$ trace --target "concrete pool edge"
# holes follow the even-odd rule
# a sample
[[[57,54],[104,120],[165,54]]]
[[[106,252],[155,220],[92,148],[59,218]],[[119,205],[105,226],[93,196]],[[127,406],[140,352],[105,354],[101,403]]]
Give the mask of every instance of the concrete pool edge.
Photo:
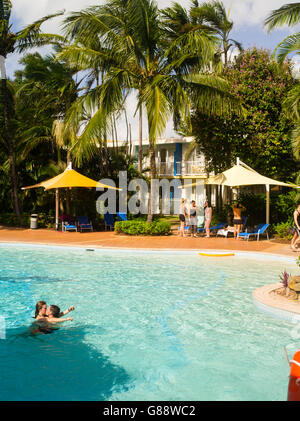
[[[221,260],[235,257],[239,257],[257,259],[264,259],[282,261],[295,264],[296,258],[287,255],[256,251],[239,251],[228,249],[206,249],[202,248],[192,249],[156,248],[127,247],[99,246],[92,245],[86,246],[71,244],[58,244],[53,243],[49,244],[34,242],[0,241],[0,247],[5,246],[31,248],[29,247],[38,248],[61,249],[79,250],[83,251],[92,250],[96,252],[106,252],[133,253],[152,254],[173,254],[196,255],[200,253],[212,254],[216,253],[221,255],[225,253],[234,254],[234,256],[222,256],[218,257],[214,256],[211,257],[207,256],[199,256],[199,258],[218,258]]]
[[[286,298],[275,293],[276,289],[282,288],[282,283],[272,284],[263,286],[253,291],[252,295],[254,303],[257,309],[273,317],[292,322],[300,322],[300,301],[289,300]]]

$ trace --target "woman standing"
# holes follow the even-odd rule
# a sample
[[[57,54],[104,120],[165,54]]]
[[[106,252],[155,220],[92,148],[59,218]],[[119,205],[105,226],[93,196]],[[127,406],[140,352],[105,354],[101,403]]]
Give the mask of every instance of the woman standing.
[[[180,229],[180,236],[182,237],[186,237],[185,233],[184,232],[185,223],[186,217],[186,209],[184,203],[185,201],[183,197],[181,200],[181,202],[179,214],[179,219],[181,224]]]
[[[197,237],[197,208],[194,200],[192,200],[190,209],[189,210],[189,215],[191,230],[191,237]]]
[[[209,228],[211,223],[212,215],[212,210],[211,203],[208,201],[206,201],[204,206],[205,208],[204,217],[205,215],[205,224],[206,236],[207,238],[210,237],[210,230]]]
[[[294,222],[294,227],[295,231],[293,237],[291,241],[291,247],[293,251],[297,251],[296,245],[298,242],[300,238],[300,203],[297,203],[297,207],[293,214]]]

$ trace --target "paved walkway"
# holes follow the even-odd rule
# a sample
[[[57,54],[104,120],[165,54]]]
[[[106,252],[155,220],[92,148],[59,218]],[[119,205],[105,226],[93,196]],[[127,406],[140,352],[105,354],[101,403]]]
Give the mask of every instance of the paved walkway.
[[[262,240],[258,241],[254,240],[247,241],[230,238],[215,237],[207,238],[203,237],[195,238],[188,237],[182,238],[176,235],[157,237],[150,237],[119,235],[112,232],[87,232],[83,233],[69,232],[59,232],[52,230],[41,229],[33,230],[29,229],[11,228],[0,226],[0,242],[19,242],[39,244],[44,244],[101,248],[105,247],[110,248],[134,248],[153,249],[202,250],[228,250],[258,252],[286,255],[296,258],[299,254],[291,251],[289,244],[279,242],[275,240]]]

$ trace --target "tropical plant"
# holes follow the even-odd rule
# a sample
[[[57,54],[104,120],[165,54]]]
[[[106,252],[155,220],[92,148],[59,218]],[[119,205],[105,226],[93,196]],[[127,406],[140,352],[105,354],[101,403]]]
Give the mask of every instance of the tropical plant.
[[[276,28],[280,27],[284,25],[293,26],[297,25],[300,21],[300,3],[298,2],[296,3],[286,4],[278,9],[272,11],[269,16],[265,20],[265,25],[267,28],[268,32]],[[295,52],[299,55],[300,45],[300,34],[298,31],[297,33],[290,35],[283,40],[275,49],[274,54],[280,62],[283,62],[288,55]]]
[[[221,172],[230,167],[238,156],[250,166],[263,174],[279,180],[294,181],[297,170],[297,163],[294,158],[289,134],[294,124],[283,111],[283,104],[289,93],[296,83],[292,75],[291,66],[287,63],[281,66],[272,60],[268,51],[253,48],[244,51],[233,65],[227,68],[224,75],[231,84],[232,93],[238,96],[243,102],[245,113],[242,117],[234,113],[229,116],[210,116],[195,107],[192,120],[193,126],[193,134],[197,140],[199,151],[205,154],[207,167],[209,171]]]
[[[69,121],[78,121],[84,112],[92,115],[80,137],[77,159],[79,161],[84,157],[91,156],[99,142],[111,128],[109,123],[113,114],[121,108],[127,95],[132,91],[137,92],[137,109],[143,105],[147,114],[151,180],[156,176],[155,153],[156,140],[164,131],[168,120],[172,113],[184,121],[188,120],[192,96],[199,106],[209,111],[221,111],[229,108],[229,98],[233,104],[233,97],[228,92],[228,84],[222,79],[210,73],[198,75],[199,71],[207,71],[214,58],[216,38],[202,28],[196,30],[192,27],[174,38],[170,38],[168,23],[162,20],[156,4],[153,0],[109,0],[102,6],[95,6],[80,12],[72,13],[65,21],[65,35],[72,40],[73,44],[63,50],[58,57],[86,68],[92,68],[95,60],[105,69],[103,83],[96,86],[80,97],[71,111]],[[101,51],[85,47],[81,48],[78,44],[93,44],[93,38],[101,41]],[[152,211],[149,205],[148,221],[152,220]],[[197,74],[188,78],[191,71]],[[150,204],[152,198],[150,193]]]
[[[291,135],[293,149],[296,159],[300,160],[300,127],[299,108],[300,88],[299,81],[294,88],[290,90],[289,94],[284,104],[284,108],[287,115],[294,120],[295,125]],[[275,29],[284,25],[293,26],[297,25],[300,21],[300,2],[295,3],[285,4],[281,8],[272,11],[265,21],[268,31]],[[286,58],[291,54],[299,55],[300,51],[300,32],[297,32],[286,37],[276,48],[273,54],[280,63],[283,63]],[[300,178],[300,172],[297,181],[298,182]]]
[[[199,6],[195,5],[191,10],[191,15],[201,21],[205,24],[209,26],[213,32],[217,35],[220,40],[220,54],[224,54],[224,60],[225,68],[228,64],[228,56],[230,51],[232,47],[236,47],[240,51],[244,50],[240,42],[229,37],[234,25],[233,21],[229,20],[229,11],[227,12],[223,3],[220,1],[215,0],[215,1],[203,3]]]
[[[286,272],[288,271],[284,270],[284,272],[279,276],[281,280],[281,284],[282,283],[284,288],[287,288],[288,286],[289,280],[291,275]]]
[[[42,24],[46,21],[60,14],[49,15],[42,18],[18,32],[14,33],[11,30],[11,25],[10,21],[12,4],[10,0],[0,0],[0,64],[2,100],[4,121],[4,125],[2,135],[5,143],[7,144],[10,170],[10,174],[13,196],[13,200],[14,210],[19,220],[21,219],[18,196],[17,176],[15,162],[14,140],[11,134],[10,127],[10,121],[11,115],[9,111],[9,97],[7,83],[7,79],[5,62],[8,55],[13,53],[15,50],[21,52],[33,46],[40,46],[52,43],[59,43],[63,38],[53,34],[42,34],[40,29]]]

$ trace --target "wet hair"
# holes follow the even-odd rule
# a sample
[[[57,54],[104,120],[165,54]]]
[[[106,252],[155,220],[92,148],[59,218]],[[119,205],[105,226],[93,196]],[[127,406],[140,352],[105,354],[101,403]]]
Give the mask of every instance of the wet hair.
[[[58,318],[60,317],[60,308],[58,306],[54,305],[50,305],[50,307],[49,308],[53,316],[53,317]]]
[[[46,306],[46,302],[44,301],[38,301],[36,304],[35,314],[35,318],[37,317],[40,311],[45,304]]]

